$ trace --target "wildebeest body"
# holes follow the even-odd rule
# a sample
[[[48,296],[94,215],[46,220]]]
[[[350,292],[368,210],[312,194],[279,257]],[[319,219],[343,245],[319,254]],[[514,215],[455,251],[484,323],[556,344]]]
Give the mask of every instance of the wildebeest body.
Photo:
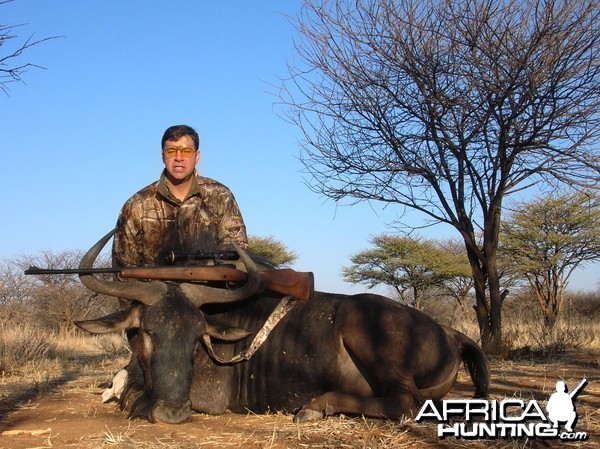
[[[348,296],[318,293],[311,302],[299,302],[277,325],[261,348],[249,361],[221,369],[220,377],[230,376],[231,395],[224,407],[241,414],[249,410],[259,413],[278,410],[293,412],[313,398],[331,391],[342,391],[349,394],[384,397],[410,388],[403,382],[414,383],[418,389],[438,385],[451,376],[454,365],[450,361],[457,360],[456,344],[451,343],[443,330],[424,315],[384,298],[371,295]],[[220,315],[214,315],[231,326],[257,331],[279,299],[264,297],[252,300],[240,308]],[[215,410],[202,410],[202,404],[208,402],[209,407],[214,407],[214,402],[206,400],[192,388],[192,402],[194,410],[215,412]],[[244,341],[233,344],[218,345],[224,356],[232,356],[249,342]],[[206,383],[202,371],[196,370],[197,386]],[[208,366],[214,363],[203,351],[200,356]]]
[[[379,416],[395,417],[414,410],[418,399],[442,397],[450,388],[456,377],[461,346],[454,331],[442,327],[420,312],[376,295],[348,296],[318,292],[312,302],[296,302],[294,307],[277,325],[262,346],[250,360],[231,365],[223,365],[213,360],[203,348],[197,348],[193,362],[184,360],[193,350],[191,345],[199,345],[201,331],[193,329],[200,322],[193,305],[188,305],[187,314],[174,314],[173,297],[165,306],[171,316],[168,325],[172,326],[174,321],[181,327],[170,332],[176,342],[172,344],[165,338],[153,347],[168,345],[168,350],[155,351],[152,355],[154,370],[153,400],[165,396],[175,403],[184,403],[189,396],[192,410],[212,414],[221,414],[228,410],[238,413],[295,412],[313,399],[326,394],[333,395],[325,413],[345,412]],[[243,328],[255,333],[262,325],[280,298],[262,295],[238,304],[207,305],[205,316],[208,321],[229,327]],[[146,415],[144,399],[138,399],[140,390],[144,390],[139,362],[144,357],[136,357],[129,368],[130,382],[121,401],[132,413]],[[222,358],[231,358],[250,343],[248,338],[237,342],[223,342],[213,339],[213,348]],[[186,367],[194,369],[189,388],[184,378]],[[143,401],[137,407],[133,406],[132,398]],[[486,394],[481,385],[478,394]],[[152,330],[153,338],[157,338],[157,332]],[[142,344],[136,352],[144,351]],[[465,336],[462,343],[469,343]]]
[[[280,321],[260,348],[249,360],[226,365],[212,359],[202,341],[203,334],[211,335],[215,354],[226,359],[241,352],[264,323],[281,298],[257,292],[236,302],[199,304],[195,296],[201,292],[196,286],[172,283],[141,283],[137,285],[153,291],[144,295],[154,298],[144,304],[133,302],[130,308],[102,318],[77,324],[90,332],[108,332],[123,329],[138,329],[138,336],[132,340],[133,354],[128,369],[128,383],[121,398],[121,404],[132,416],[173,423],[187,421],[192,410],[218,415],[228,410],[238,413],[293,412],[298,422],[335,413],[362,414],[367,416],[394,418],[415,412],[419,402],[427,398],[440,399],[453,387],[462,360],[466,363],[474,383],[476,396],[486,397],[489,381],[489,371],[485,357],[476,344],[463,334],[438,324],[423,313],[378,295],[362,294],[353,296],[316,292],[312,301],[299,301]],[[135,285],[115,292],[112,286],[81,277],[88,287],[106,294],[136,296]]]

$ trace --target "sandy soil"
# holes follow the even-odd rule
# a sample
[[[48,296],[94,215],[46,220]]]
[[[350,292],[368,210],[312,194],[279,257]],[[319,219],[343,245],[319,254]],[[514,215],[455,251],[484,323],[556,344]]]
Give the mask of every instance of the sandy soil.
[[[498,440],[439,440],[434,424],[415,423],[411,420],[396,422],[339,416],[300,425],[293,424],[290,415],[241,415],[229,414],[218,416],[195,414],[191,422],[181,425],[152,424],[138,420],[128,420],[115,403],[102,404],[100,396],[111,372],[115,372],[119,367],[86,365],[85,370],[80,366],[67,367],[61,376],[48,378],[32,385],[19,379],[0,378],[0,449],[69,448],[273,448],[346,448],[493,447],[600,447],[600,353],[576,353],[550,361],[537,361],[527,357],[518,361],[492,362],[492,399],[502,399],[509,397],[546,401],[553,391],[557,379],[564,379],[571,389],[586,377],[589,382],[576,401],[579,418],[576,430],[588,432],[588,440],[583,443],[566,443],[553,440],[514,441]],[[464,372],[449,397],[468,398],[472,390],[466,376]]]

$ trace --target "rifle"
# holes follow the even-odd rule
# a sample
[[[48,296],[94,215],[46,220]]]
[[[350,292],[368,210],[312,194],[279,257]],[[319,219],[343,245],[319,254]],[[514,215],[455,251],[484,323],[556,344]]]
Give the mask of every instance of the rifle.
[[[76,274],[80,275],[109,273],[118,274],[124,278],[154,280],[165,280],[189,282],[244,282],[247,277],[246,273],[229,265],[214,265],[212,266],[170,266],[99,268],[77,269],[45,269],[32,266],[25,271],[25,275],[37,275]],[[308,300],[312,298],[314,291],[314,276],[312,272],[300,272],[290,269],[267,269],[259,272],[259,276],[266,289],[303,300]]]
[[[587,379],[585,377],[580,383],[573,391],[569,393],[570,398],[573,399],[574,399],[574,397],[578,395],[581,390],[587,383]]]

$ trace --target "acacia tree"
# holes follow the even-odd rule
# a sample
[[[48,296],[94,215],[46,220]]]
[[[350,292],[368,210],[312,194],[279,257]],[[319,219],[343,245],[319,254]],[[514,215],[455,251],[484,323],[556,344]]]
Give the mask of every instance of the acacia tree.
[[[379,201],[422,212],[429,223],[445,223],[454,227],[463,238],[475,284],[476,310],[483,348],[490,354],[501,349],[501,315],[502,299],[496,259],[502,206],[505,196],[538,183],[551,182],[578,184],[598,181],[600,170],[598,149],[592,145],[599,138],[600,84],[598,9],[598,0],[389,0],[327,1],[307,0],[295,24],[299,34],[295,46],[298,57],[289,67],[289,78],[282,81],[280,97],[290,119],[303,133],[301,159],[309,176],[309,188],[334,200]]]
[[[297,253],[287,248],[285,244],[275,239],[275,236],[251,236],[248,237],[248,249],[252,255],[274,267],[281,268],[290,266],[298,257]]]
[[[347,282],[364,284],[371,288],[381,284],[391,287],[397,294],[401,302],[420,310],[424,294],[433,287],[443,288],[454,293],[453,298],[462,299],[461,295],[455,290],[457,279],[465,276],[465,263],[460,259],[461,253],[457,254],[446,250],[441,243],[419,237],[402,237],[383,234],[371,238],[373,248],[361,251],[351,257],[352,265],[342,268],[343,277]]]
[[[548,330],[552,329],[564,305],[564,291],[574,270],[586,263],[600,258],[600,199],[595,195],[584,192],[575,192],[555,197],[549,196],[537,198],[530,202],[518,204],[502,223],[501,242],[500,249],[506,264],[515,272],[520,274],[526,278],[541,308],[545,326]]]
[[[444,269],[451,274],[444,281],[440,287],[441,292],[456,301],[464,316],[469,316],[473,311],[471,302],[471,295],[474,285],[472,273],[467,256],[466,256],[464,244],[459,239],[450,239],[438,242],[438,247],[445,256],[443,263]]]

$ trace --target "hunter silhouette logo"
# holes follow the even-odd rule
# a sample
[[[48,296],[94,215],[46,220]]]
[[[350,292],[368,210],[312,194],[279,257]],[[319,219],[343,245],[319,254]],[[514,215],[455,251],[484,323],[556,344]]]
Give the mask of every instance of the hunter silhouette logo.
[[[573,427],[577,418],[574,402],[576,397],[586,384],[588,379],[583,379],[581,383],[571,393],[567,393],[567,386],[564,381],[560,380],[556,383],[556,392],[552,394],[548,401],[546,409],[547,409],[549,419],[553,424],[553,428],[559,428],[559,422],[566,422],[565,428],[567,432],[573,432]]]
[[[468,399],[450,399],[439,402],[427,399],[414,420],[417,422],[432,420],[437,422],[437,435],[441,438],[451,437],[469,439],[487,439],[528,438],[555,439],[577,441],[588,440],[587,432],[575,432],[574,427],[577,420],[575,401],[577,396],[588,382],[584,378],[575,389],[569,393],[565,381],[559,380],[556,384],[556,390],[548,399],[545,413],[542,406],[535,400],[526,401],[516,398],[510,398],[502,400]],[[560,424],[564,423],[564,430],[561,431]]]

